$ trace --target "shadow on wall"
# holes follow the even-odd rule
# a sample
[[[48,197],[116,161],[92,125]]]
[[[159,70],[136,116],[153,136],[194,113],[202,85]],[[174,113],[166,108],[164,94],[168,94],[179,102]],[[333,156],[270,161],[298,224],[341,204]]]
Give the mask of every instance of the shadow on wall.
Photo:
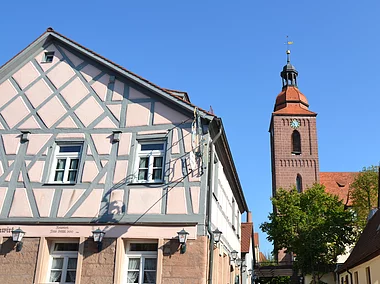
[[[160,249],[163,251],[163,255],[165,256],[169,256],[170,257],[174,254],[179,251],[180,247],[180,244],[177,237],[176,239],[172,239],[168,241],[162,246],[158,249]]]
[[[12,238],[8,238],[6,241],[1,244],[1,246],[0,255],[5,257],[7,254],[14,250],[15,250],[15,242],[13,242]]]

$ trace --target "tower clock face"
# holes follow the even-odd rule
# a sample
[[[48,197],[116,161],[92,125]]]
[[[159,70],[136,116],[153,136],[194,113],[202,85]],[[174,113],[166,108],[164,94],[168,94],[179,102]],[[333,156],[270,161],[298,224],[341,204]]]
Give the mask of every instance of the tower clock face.
[[[295,119],[292,119],[290,123],[290,126],[294,129],[296,129],[300,127],[300,123],[299,120]]]

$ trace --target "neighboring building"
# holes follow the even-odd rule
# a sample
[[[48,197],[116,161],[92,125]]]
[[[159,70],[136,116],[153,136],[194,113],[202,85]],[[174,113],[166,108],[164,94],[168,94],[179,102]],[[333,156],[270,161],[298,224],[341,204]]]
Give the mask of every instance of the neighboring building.
[[[191,104],[187,93],[161,88],[71,40],[50,28],[0,69],[0,283],[177,283],[232,283],[240,272],[231,262],[231,250],[240,252],[241,214],[248,209],[222,123],[220,118]],[[15,249],[10,233],[19,227],[25,233],[22,250]],[[179,242],[177,234],[182,229],[188,233],[185,252]],[[94,242],[93,233],[97,228],[105,234],[101,245]],[[212,232],[218,228],[223,232],[219,244],[214,244]]]
[[[338,283],[345,284],[371,284],[380,283],[380,269],[379,271],[380,263],[380,210],[376,210],[378,211],[370,218],[357,243],[353,249],[350,255],[343,265],[338,268]]]
[[[252,277],[256,261],[258,258],[255,257],[256,249],[255,237],[256,233],[254,233],[254,229],[252,219],[251,212],[247,212],[247,222],[241,224],[241,229],[242,233],[241,240],[241,250],[242,268],[241,272],[242,278],[242,283],[247,284],[252,284]]]

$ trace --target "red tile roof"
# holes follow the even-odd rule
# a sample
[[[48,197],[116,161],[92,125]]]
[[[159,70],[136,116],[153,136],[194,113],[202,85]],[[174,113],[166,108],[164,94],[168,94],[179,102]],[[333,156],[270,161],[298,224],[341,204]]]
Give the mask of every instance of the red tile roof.
[[[278,96],[277,96],[274,110],[273,114],[283,114],[316,115],[313,111],[308,110],[309,105],[305,95],[302,94],[297,87],[293,86],[285,86],[282,90]]]
[[[254,235],[254,245],[255,247],[259,247],[259,234],[255,232]]]
[[[268,261],[264,254],[261,252],[259,252],[259,262],[267,262]]]
[[[251,242],[253,235],[253,223],[241,223],[241,252],[244,253],[249,253],[250,249]]]
[[[350,269],[361,264],[370,260],[380,255],[380,210],[378,210],[372,218],[368,222],[357,243],[345,263],[338,269],[339,274],[347,269]]]
[[[341,201],[342,199],[345,205],[351,205],[352,201],[350,199],[349,188],[350,190],[350,185],[358,174],[358,172],[320,172],[320,183],[326,187],[326,192],[333,194],[338,196]]]

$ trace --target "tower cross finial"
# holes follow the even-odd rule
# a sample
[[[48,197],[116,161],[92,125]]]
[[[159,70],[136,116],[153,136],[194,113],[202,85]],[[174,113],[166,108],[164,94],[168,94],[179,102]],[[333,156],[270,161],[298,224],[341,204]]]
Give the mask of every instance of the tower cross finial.
[[[290,63],[290,48],[289,46],[293,44],[293,41],[289,41],[289,37],[287,34],[286,39],[287,51],[286,49],[287,57],[287,63]]]

